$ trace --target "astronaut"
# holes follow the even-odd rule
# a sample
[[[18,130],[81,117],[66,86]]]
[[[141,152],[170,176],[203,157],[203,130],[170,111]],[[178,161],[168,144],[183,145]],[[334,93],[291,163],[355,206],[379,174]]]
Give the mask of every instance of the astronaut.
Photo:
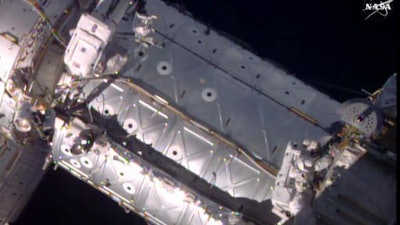
[[[300,156],[297,159],[294,163],[294,165],[292,173],[293,173],[291,177],[295,178],[297,184],[296,188],[300,193],[305,188],[309,188],[313,186],[317,177],[315,175],[325,169],[329,167],[332,162],[332,157],[328,154],[321,156],[321,152],[317,142],[305,140],[303,144],[305,150],[301,152]]]
[[[321,157],[317,142],[310,142],[306,140],[303,144],[305,150],[301,152],[300,156],[293,162],[294,166],[292,167],[291,176],[295,181],[295,185],[296,193],[293,198],[289,205],[291,215],[295,215],[294,224],[316,224],[316,219],[312,207],[312,201],[314,197],[314,192],[313,190],[316,178],[315,174],[329,167],[332,162],[332,157],[327,154]]]
[[[154,38],[149,36],[151,34],[155,32],[154,28],[152,28],[152,24],[154,19],[157,19],[157,17],[153,15],[148,16],[142,15],[136,12],[136,16],[139,20],[138,25],[134,26],[133,29],[135,36],[135,41],[139,43],[141,43],[146,47],[152,46],[156,45]]]

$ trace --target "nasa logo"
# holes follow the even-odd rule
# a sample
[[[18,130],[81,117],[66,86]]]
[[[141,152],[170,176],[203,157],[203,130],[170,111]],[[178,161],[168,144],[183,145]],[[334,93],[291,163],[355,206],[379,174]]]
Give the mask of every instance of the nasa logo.
[[[391,3],[395,0],[387,0],[383,2],[381,0],[379,3],[374,0],[368,0],[366,1],[365,2],[364,7],[362,11],[365,13],[365,20],[367,20],[371,18],[372,20],[381,21],[385,19],[390,15],[392,11],[392,8]]]

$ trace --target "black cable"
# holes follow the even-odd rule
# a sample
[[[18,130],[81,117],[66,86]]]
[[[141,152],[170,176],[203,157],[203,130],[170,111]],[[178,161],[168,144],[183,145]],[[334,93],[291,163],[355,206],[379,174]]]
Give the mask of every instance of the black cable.
[[[343,91],[364,96],[369,96],[365,93],[360,91],[356,91],[349,88],[343,87],[336,85],[326,83],[317,81],[306,80],[302,80],[309,83],[311,83],[316,84],[327,87],[334,89],[337,89]]]

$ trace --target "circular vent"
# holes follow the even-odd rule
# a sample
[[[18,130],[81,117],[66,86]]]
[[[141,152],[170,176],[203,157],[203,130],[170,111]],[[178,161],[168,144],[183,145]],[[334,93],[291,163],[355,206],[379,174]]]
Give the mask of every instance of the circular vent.
[[[172,71],[172,65],[168,62],[164,61],[160,61],[162,62],[159,62],[157,66],[157,70],[160,75],[169,75]]]
[[[132,184],[128,183],[124,183],[123,186],[123,188],[127,193],[132,195],[135,194],[136,189],[135,188]]]
[[[172,159],[176,161],[181,160],[184,154],[183,150],[178,146],[174,145],[172,146],[170,146],[167,153],[167,156]]]
[[[88,168],[89,169],[93,167],[93,162],[87,157],[82,157],[80,160],[80,161],[84,167]]]
[[[203,90],[201,95],[203,100],[207,102],[211,102],[215,101],[216,97],[217,97],[217,93],[216,90],[215,90],[211,88],[206,88]]]
[[[113,107],[109,105],[105,105],[103,111],[102,110],[103,115],[107,116],[111,116],[115,114]]]
[[[125,120],[123,124],[123,128],[125,129],[128,134],[132,134],[133,133],[137,130],[138,126],[135,120],[130,118],[129,118]]]
[[[80,167],[81,169],[81,164],[75,159],[71,159],[70,162],[73,166],[79,169]]]
[[[60,148],[62,153],[68,156],[72,156],[72,154],[69,146],[67,145],[62,144]]]

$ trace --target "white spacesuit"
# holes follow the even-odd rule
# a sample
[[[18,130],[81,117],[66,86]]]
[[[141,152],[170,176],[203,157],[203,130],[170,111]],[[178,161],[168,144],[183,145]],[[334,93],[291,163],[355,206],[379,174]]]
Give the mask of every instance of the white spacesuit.
[[[308,225],[316,224],[316,219],[311,205],[314,195],[312,188],[312,184],[314,177],[315,172],[328,168],[332,161],[331,155],[325,155],[321,157],[317,156],[317,142],[312,142],[306,145],[306,150],[302,152],[295,162],[291,172],[290,177],[294,178],[295,184],[296,193],[293,198],[289,205],[291,215],[295,215],[294,224],[310,224]]]
[[[145,47],[153,46],[157,44],[154,42],[154,38],[150,36],[151,34],[155,32],[155,31],[152,27],[153,20],[158,18],[157,17],[153,15],[147,16],[136,13],[136,18],[139,20],[139,24],[134,26],[133,30],[135,34],[135,41],[141,43],[143,43]]]

